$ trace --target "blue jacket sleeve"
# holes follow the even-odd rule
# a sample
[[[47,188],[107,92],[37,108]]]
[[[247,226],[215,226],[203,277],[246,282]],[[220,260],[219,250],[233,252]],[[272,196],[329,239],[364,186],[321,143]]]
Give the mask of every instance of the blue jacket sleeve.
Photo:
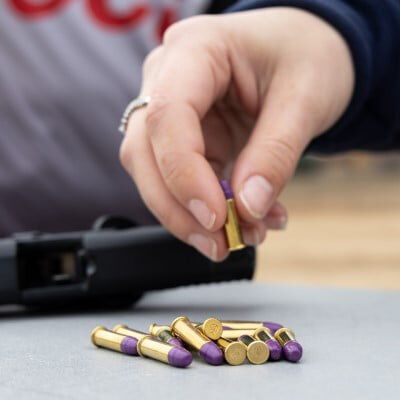
[[[332,153],[350,150],[374,150],[378,151],[400,149],[400,0],[243,0],[238,2],[228,10],[229,12],[276,6],[287,6],[300,8],[311,12],[324,19],[336,28],[346,40],[352,53],[356,76],[355,90],[351,101],[347,109],[337,123],[330,129],[311,143],[309,150],[321,153]]]

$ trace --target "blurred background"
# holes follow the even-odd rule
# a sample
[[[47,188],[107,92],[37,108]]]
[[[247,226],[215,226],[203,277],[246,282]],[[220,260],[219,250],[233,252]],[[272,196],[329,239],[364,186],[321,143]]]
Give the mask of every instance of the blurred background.
[[[400,289],[400,154],[375,155],[353,153],[343,156],[323,159],[317,158],[305,158],[292,181],[281,195],[280,200],[288,208],[289,220],[286,232],[268,232],[268,238],[259,250],[256,279],[265,282],[361,288]]]

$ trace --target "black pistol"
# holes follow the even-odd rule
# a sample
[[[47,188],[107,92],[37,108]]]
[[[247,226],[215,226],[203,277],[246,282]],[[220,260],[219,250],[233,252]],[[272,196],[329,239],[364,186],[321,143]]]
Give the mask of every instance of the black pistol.
[[[57,233],[52,234],[33,232],[18,234],[0,240],[0,304],[17,304],[49,308],[75,306],[102,307],[107,306],[116,307],[129,306],[147,291],[197,284],[246,279],[252,279],[255,266],[255,249],[250,247],[231,253],[227,259],[220,263],[214,263],[189,246],[174,237],[161,226],[148,226],[136,227],[130,220],[119,217],[100,217],[91,230],[79,232]]]

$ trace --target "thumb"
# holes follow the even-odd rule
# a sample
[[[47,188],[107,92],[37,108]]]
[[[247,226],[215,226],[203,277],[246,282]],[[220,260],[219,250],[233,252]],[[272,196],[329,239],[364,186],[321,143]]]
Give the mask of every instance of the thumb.
[[[281,91],[275,94],[271,90],[248,142],[240,154],[234,167],[232,178],[233,189],[238,195],[237,202],[239,213],[242,219],[248,222],[264,219],[280,193],[293,174],[301,156],[311,139],[315,130],[310,117],[310,111],[305,106],[308,102],[303,99],[294,99],[292,90],[291,98]]]

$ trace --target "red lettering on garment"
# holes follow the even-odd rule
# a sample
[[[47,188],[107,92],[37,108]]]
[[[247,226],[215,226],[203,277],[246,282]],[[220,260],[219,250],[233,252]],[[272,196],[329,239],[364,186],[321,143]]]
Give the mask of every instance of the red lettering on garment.
[[[142,22],[149,16],[152,11],[151,6],[144,3],[130,6],[125,12],[117,11],[111,6],[112,0],[77,0],[85,3],[87,12],[91,15],[94,20],[109,28],[119,30],[124,30],[133,28]],[[45,17],[58,12],[65,5],[73,0],[7,0],[11,8],[18,14],[26,18],[30,18]],[[178,14],[175,8],[169,7],[162,10],[154,28],[154,33],[157,39],[161,41],[165,30],[172,24],[178,20]]]
[[[156,27],[156,35],[161,43],[164,33],[169,26],[176,22],[178,18],[176,9],[170,8],[168,8],[164,10],[163,11]]]
[[[44,0],[40,1],[24,0],[7,0],[15,10],[22,15],[29,18],[33,17],[37,17],[50,14],[56,11],[71,0]]]
[[[140,5],[132,6],[126,13],[117,12],[110,7],[110,0],[87,0],[87,4],[90,11],[96,20],[107,26],[111,28],[131,28],[140,23],[146,17],[150,14],[150,7],[147,5]]]

